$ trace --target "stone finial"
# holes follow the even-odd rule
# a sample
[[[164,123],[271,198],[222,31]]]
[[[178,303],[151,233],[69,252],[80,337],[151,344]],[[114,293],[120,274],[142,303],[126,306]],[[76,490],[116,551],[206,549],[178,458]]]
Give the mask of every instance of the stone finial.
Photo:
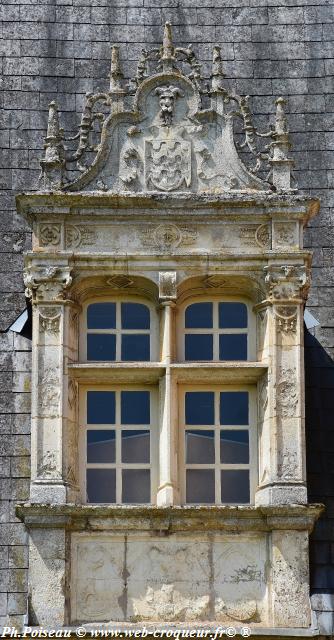
[[[47,186],[58,188],[63,184],[63,178],[65,162],[65,156],[63,144],[63,132],[59,124],[58,108],[56,102],[52,101],[49,105],[49,110],[47,132],[45,139],[45,143],[44,147],[45,151],[44,157],[40,162]]]
[[[287,102],[283,97],[280,97],[275,101],[276,107],[275,128],[272,134],[273,141],[271,144],[272,152],[272,156],[269,161],[272,166],[272,181],[274,186],[280,190],[291,190],[291,170],[294,163],[292,159],[288,157],[289,151],[291,147],[287,124],[287,120],[284,109]]]
[[[212,91],[219,91],[222,89],[221,82],[224,77],[222,60],[221,57],[221,50],[219,46],[214,46],[213,49],[212,72],[211,74],[212,82]]]
[[[171,24],[168,22],[165,23],[163,38],[161,54],[162,68],[164,73],[172,72],[174,68],[175,57],[174,56],[175,51],[172,39],[172,33]]]
[[[123,73],[122,75],[120,64],[119,47],[114,45],[111,48],[111,56],[110,79],[110,88],[109,93],[114,94],[124,93],[121,82],[123,78]]]

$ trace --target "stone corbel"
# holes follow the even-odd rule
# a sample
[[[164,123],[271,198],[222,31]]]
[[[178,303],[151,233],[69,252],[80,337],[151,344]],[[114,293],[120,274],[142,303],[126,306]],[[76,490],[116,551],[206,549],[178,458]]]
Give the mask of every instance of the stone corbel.
[[[29,265],[24,272],[25,295],[35,302],[51,302],[65,299],[65,290],[72,284],[71,269],[69,266],[55,266],[37,267]]]

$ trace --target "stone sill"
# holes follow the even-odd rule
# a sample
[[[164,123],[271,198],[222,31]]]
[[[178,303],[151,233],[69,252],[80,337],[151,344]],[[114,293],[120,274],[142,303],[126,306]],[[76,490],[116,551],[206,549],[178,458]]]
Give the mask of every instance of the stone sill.
[[[104,382],[108,380],[108,375],[112,376],[112,382],[118,382],[129,381],[129,375],[132,382],[136,381],[152,383],[157,382],[166,372],[167,367],[178,382],[205,382],[209,381],[219,383],[241,383],[245,384],[257,382],[266,372],[268,367],[261,362],[248,361],[230,363],[206,362],[198,364],[188,362],[166,365],[160,362],[136,363],[97,363],[93,362],[68,365],[69,373],[78,381],[88,383]]]
[[[275,530],[306,530],[310,532],[325,507],[320,504],[298,505],[251,506],[179,506],[159,507],[152,505],[93,505],[18,503],[16,507],[16,515],[27,527],[40,528],[62,528],[75,531],[111,531],[115,532],[136,531],[155,531],[162,536],[180,532],[233,532],[256,531],[269,532]]]
[[[158,209],[163,209],[165,214],[167,206],[173,215],[179,209],[182,214],[185,206],[189,206],[192,212],[207,207],[226,211],[227,207],[236,208],[263,207],[263,211],[257,211],[257,214],[272,215],[277,208],[280,218],[284,217],[284,213],[297,217],[305,218],[305,222],[317,214],[320,207],[320,201],[304,194],[297,194],[295,190],[290,192],[272,193],[267,191],[259,192],[240,191],[223,193],[218,195],[206,193],[178,192],[174,193],[148,192],[140,192],[135,194],[94,191],[65,193],[59,192],[46,192],[24,193],[18,195],[16,201],[18,212],[24,215],[39,215],[38,207],[44,207],[44,215],[46,211],[51,215],[59,213],[74,215],[78,215],[78,207],[87,208],[93,208],[103,207],[104,211],[88,212],[90,216],[110,215],[110,209],[129,209],[129,215],[133,216],[135,208],[154,209],[156,214]]]

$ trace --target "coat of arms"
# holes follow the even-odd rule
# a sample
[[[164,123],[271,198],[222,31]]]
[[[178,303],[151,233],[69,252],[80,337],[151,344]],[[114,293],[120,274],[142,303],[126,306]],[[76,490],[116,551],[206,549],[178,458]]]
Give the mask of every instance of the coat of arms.
[[[145,140],[145,174],[146,184],[148,188],[154,188],[164,191],[170,191],[178,189],[183,185],[189,187],[191,183],[191,149],[190,142],[178,139],[158,139],[154,140]]]

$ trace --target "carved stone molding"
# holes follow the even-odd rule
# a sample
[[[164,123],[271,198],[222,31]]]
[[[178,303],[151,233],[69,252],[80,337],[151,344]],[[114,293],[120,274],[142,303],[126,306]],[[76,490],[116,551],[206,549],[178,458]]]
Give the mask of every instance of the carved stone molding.
[[[160,300],[175,300],[177,297],[177,288],[176,286],[177,276],[176,272],[159,272],[159,296]]]
[[[119,275],[115,275],[108,278],[107,277],[106,283],[107,285],[117,289],[122,289],[131,287],[134,283],[134,281],[126,275],[121,274]]]
[[[39,319],[40,331],[43,332],[55,335],[59,333],[61,313],[58,308],[50,307],[39,307]]]
[[[59,246],[61,239],[61,224],[55,223],[40,223],[38,229],[38,233],[41,246]]]
[[[198,231],[185,227],[179,227],[174,224],[168,223],[164,224],[161,224],[155,227],[143,230],[141,233],[141,237],[144,245],[168,249],[174,248],[174,249],[182,245],[190,245],[195,243],[198,237]]]
[[[55,266],[41,267],[36,267],[29,265],[24,272],[24,283],[26,288],[25,293],[27,297],[37,301],[51,301],[64,299],[65,295],[65,291],[72,283],[71,271],[70,267],[63,266],[59,267]]]
[[[273,301],[282,300],[293,300],[297,298],[302,299],[306,296],[309,285],[309,274],[305,266],[306,265],[270,265],[265,267],[264,266],[265,276],[265,283],[269,299]]]
[[[286,333],[292,333],[296,332],[297,322],[297,312],[298,308],[295,306],[279,306],[275,305],[274,309],[274,313],[277,321],[278,328]]]
[[[93,243],[96,237],[96,232],[93,228],[89,226],[77,225],[66,225],[65,232],[65,243],[66,249],[75,249],[80,247],[89,245]]]

